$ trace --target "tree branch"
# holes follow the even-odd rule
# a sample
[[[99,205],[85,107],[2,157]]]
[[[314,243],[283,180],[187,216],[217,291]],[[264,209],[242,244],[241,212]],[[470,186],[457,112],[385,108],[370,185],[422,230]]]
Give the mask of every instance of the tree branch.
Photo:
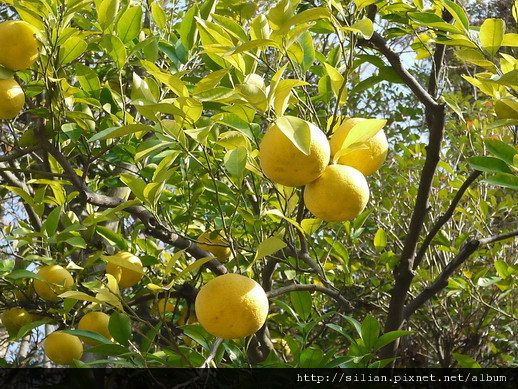
[[[509,238],[518,236],[518,230],[483,239],[472,239],[463,246],[453,260],[449,262],[443,270],[437,277],[432,284],[425,288],[420,294],[407,304],[404,310],[404,316],[406,320],[420,307],[426,302],[445,288],[448,284],[448,280],[455,270],[461,266],[472,254],[482,246]]]
[[[482,173],[481,171],[474,171],[468,177],[459,189],[446,212],[437,220],[430,231],[425,238],[420,248],[415,257],[413,267],[414,271],[419,266],[431,242],[436,235],[440,230],[445,223],[451,218],[458,204],[465,192],[469,187]]]
[[[0,162],[5,162],[17,159],[23,156],[39,149],[40,149],[40,146],[32,146],[19,150],[13,151],[9,153],[0,156]]]
[[[266,293],[268,298],[272,298],[277,297],[283,294],[289,293],[295,291],[308,291],[312,292],[317,291],[327,295],[336,300],[340,304],[344,306],[348,310],[353,310],[351,303],[342,296],[340,292],[326,287],[321,285],[311,284],[293,284],[288,286],[272,290]]]
[[[357,40],[359,45],[376,49],[382,53],[387,59],[394,69],[405,83],[413,92],[419,100],[422,103],[429,109],[436,109],[439,105],[434,99],[404,67],[398,54],[397,54],[388,46],[386,41],[378,32],[374,32],[372,36],[369,40],[361,39]]]

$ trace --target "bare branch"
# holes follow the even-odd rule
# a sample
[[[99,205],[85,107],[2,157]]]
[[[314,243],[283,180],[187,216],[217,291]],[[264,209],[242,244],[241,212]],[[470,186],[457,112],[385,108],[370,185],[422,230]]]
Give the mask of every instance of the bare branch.
[[[340,292],[326,287],[321,285],[311,284],[293,284],[288,286],[272,290],[266,293],[269,298],[277,297],[283,294],[289,293],[295,291],[308,291],[312,292],[317,291],[325,294],[331,297],[336,300],[339,304],[343,305],[347,310],[352,310],[353,308],[350,302],[343,297]]]
[[[482,173],[481,171],[473,171],[470,175],[465,181],[459,189],[447,210],[435,223],[430,231],[425,238],[418,252],[415,257],[413,267],[414,271],[419,266],[431,242],[436,235],[440,230],[445,223],[451,218],[458,204],[465,192],[469,187]]]
[[[19,150],[13,151],[9,153],[0,156],[0,162],[5,162],[17,159],[23,156],[39,149],[40,149],[40,146],[32,146]]]
[[[448,280],[455,270],[461,266],[472,254],[482,246],[510,238],[518,236],[518,230],[499,235],[490,237],[483,239],[472,239],[463,246],[453,260],[449,262],[443,270],[437,277],[432,284],[425,288],[420,294],[407,304],[404,311],[404,316],[406,320],[420,307],[426,302],[442,290],[448,285]]]

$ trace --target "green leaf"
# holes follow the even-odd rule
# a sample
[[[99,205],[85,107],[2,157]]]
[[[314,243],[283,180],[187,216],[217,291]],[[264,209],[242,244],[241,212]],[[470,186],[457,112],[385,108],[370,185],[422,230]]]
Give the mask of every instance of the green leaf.
[[[495,268],[502,279],[504,279],[510,276],[511,274],[509,271],[509,267],[505,261],[501,260],[497,260],[494,264]]]
[[[224,164],[226,168],[232,176],[239,179],[243,178],[245,170],[248,154],[246,147],[241,146],[234,149],[228,151],[225,155],[224,160]]]
[[[283,116],[278,118],[275,122],[277,126],[300,151],[306,155],[310,155],[311,139],[311,126],[315,126],[313,124],[306,121],[297,117],[291,116]]]
[[[120,178],[131,190],[135,195],[138,198],[142,201],[145,202],[146,200],[143,194],[146,184],[143,180],[131,174],[122,174],[121,173]]]
[[[463,26],[463,27],[467,32],[469,29],[469,21],[467,16],[465,12],[462,8],[462,7],[452,1],[448,0],[443,0],[443,2],[442,2],[444,6],[450,13],[455,19],[457,21]]]
[[[462,34],[462,31],[458,28],[451,24],[444,22],[444,20],[436,14],[428,12],[408,12],[407,14],[410,19],[420,24],[433,28],[444,31],[450,32],[456,34]]]
[[[114,343],[107,339],[99,333],[85,330],[63,330],[63,332],[72,335],[93,340],[101,344],[112,344]]]
[[[120,127],[114,127],[108,128],[96,134],[89,139],[88,138],[88,142],[93,142],[99,140],[118,138],[123,136],[140,132],[147,132],[155,130],[151,126],[142,124],[130,124]]]
[[[288,106],[289,100],[291,93],[292,88],[297,86],[308,85],[308,83],[304,81],[292,79],[280,80],[275,88],[274,97],[274,109],[277,116],[283,116],[284,112]]]
[[[330,13],[329,9],[321,7],[314,7],[301,12],[290,18],[284,22],[278,32],[280,35],[284,34],[290,30],[291,26],[298,25],[312,21],[320,19],[327,19],[330,17]]]
[[[126,43],[131,41],[138,36],[141,30],[142,26],[142,16],[143,14],[141,6],[135,6],[127,9],[123,14],[119,20],[117,26],[117,34],[122,42]]]
[[[371,315],[367,315],[361,325],[361,337],[364,342],[366,347],[371,351],[375,351],[374,348],[378,339],[380,328],[378,321]]]
[[[254,262],[267,256],[273,254],[287,246],[287,244],[282,240],[276,237],[271,237],[264,240],[260,243],[258,247],[254,258]]]
[[[44,228],[47,233],[47,236],[51,237],[54,236],[57,230],[61,214],[62,208],[60,207],[56,207],[51,211],[47,217],[47,219],[44,223]]]
[[[452,355],[458,363],[460,368],[481,368],[481,367],[475,360],[468,356],[463,354],[457,353],[452,353]]]
[[[373,21],[367,18],[365,18],[355,23],[351,26],[351,28],[360,32],[365,39],[369,39],[372,37],[374,30]]]
[[[497,52],[501,46],[504,37],[505,29],[505,22],[501,19],[489,18],[484,21],[480,28],[479,38],[482,46],[490,55],[494,56]]]
[[[483,182],[489,183],[490,184],[513,189],[518,189],[518,177],[512,174],[502,173],[498,173],[483,180]]]
[[[311,315],[312,309],[312,300],[311,295],[309,291],[297,291],[293,292],[290,292],[290,299],[293,307],[298,315],[305,321],[309,319]]]
[[[97,225],[95,228],[97,233],[102,237],[111,245],[117,246],[120,250],[126,250],[127,246],[126,242],[121,235],[116,232],[101,225]]]
[[[136,353],[132,353],[126,347],[116,344],[102,344],[98,346],[93,347],[83,350],[87,353],[92,353],[104,355],[109,356],[120,356],[125,354],[130,355],[137,355]]]
[[[319,228],[323,222],[321,219],[303,219],[300,224],[302,228],[307,235],[311,235],[315,233]]]
[[[322,361],[324,357],[323,352],[318,346],[314,345],[306,349],[301,352],[300,357],[299,367],[304,368],[311,368],[320,367]]]
[[[32,272],[24,269],[19,269],[13,271],[5,276],[7,278],[11,280],[15,280],[27,278],[33,279],[37,279],[42,280],[42,278],[35,273]]]
[[[354,0],[354,2],[359,11],[360,10],[370,5],[375,3],[380,0]]]
[[[124,44],[116,35],[107,34],[103,37],[102,42],[104,47],[119,69],[122,69],[125,63],[127,58],[126,49]]]
[[[83,54],[86,49],[88,45],[85,40],[77,36],[73,36],[65,41],[60,47],[59,52],[59,64],[64,65],[69,63],[76,59]]]
[[[325,62],[324,64],[327,74],[331,80],[331,84],[334,95],[337,99],[340,94],[339,104],[341,105],[345,103],[347,94],[345,88],[345,81],[343,76],[332,66]]]
[[[97,10],[98,20],[101,27],[103,31],[107,30],[109,26],[111,26],[115,19],[119,6],[119,0],[102,0],[99,5]]]
[[[82,64],[78,63],[74,65],[75,73],[80,84],[82,89],[87,93],[98,95],[101,88],[100,82],[96,71]]]
[[[501,46],[505,46],[518,47],[518,34],[516,33],[505,33],[503,39],[501,43]]]
[[[474,169],[476,170],[488,172],[492,172],[513,173],[509,167],[505,162],[500,159],[495,158],[491,157],[486,157],[483,156],[479,157],[472,157],[467,159],[468,164]]]
[[[386,234],[384,230],[381,228],[379,228],[376,233],[374,239],[374,244],[376,251],[381,252],[382,252],[385,247],[387,242],[386,238]]]
[[[516,154],[518,154],[518,150],[507,144],[499,140],[488,138],[484,140],[484,142],[488,150],[498,158],[505,162],[509,165],[513,165],[513,159]]]
[[[235,89],[237,93],[244,97],[252,106],[261,112],[266,111],[267,107],[267,99],[264,90],[255,85],[249,83],[247,84],[243,84],[237,85]]]
[[[148,70],[149,73],[159,81],[166,85],[172,91],[179,96],[189,97],[189,93],[185,84],[178,76],[171,74],[163,73],[158,71]]]
[[[166,15],[164,11],[160,6],[160,5],[155,2],[154,1],[151,5],[151,11],[153,18],[153,19],[157,25],[160,29],[165,29],[166,27]]]
[[[191,50],[194,46],[196,34],[196,27],[195,18],[198,14],[198,4],[194,4],[185,14],[180,25],[179,31],[181,41],[186,50]]]
[[[360,335],[361,337],[362,331],[362,325],[355,319],[347,315],[339,314],[350,323],[352,324],[359,336]]]
[[[123,345],[128,346],[132,334],[131,323],[129,316],[123,313],[115,311],[110,316],[109,324],[108,328],[110,333],[114,339],[118,342]]]
[[[403,336],[408,335],[413,333],[413,331],[393,331],[386,333],[381,336],[378,338],[374,347],[374,351],[376,351],[387,345],[391,343],[395,340]]]

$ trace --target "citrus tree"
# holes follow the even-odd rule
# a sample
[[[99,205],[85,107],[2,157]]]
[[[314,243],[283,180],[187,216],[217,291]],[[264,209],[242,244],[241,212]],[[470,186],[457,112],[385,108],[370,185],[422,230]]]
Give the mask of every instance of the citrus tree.
[[[518,166],[518,111],[517,6],[492,8],[481,14],[478,2],[378,0],[246,2],[237,1],[19,0],[0,4],[0,132],[1,257],[2,366],[103,365],[126,367],[247,367],[322,367],[517,366],[517,302]]]

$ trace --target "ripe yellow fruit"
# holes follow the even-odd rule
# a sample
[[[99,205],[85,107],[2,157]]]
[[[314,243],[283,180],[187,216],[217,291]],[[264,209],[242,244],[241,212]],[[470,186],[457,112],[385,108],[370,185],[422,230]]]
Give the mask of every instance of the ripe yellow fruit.
[[[268,299],[262,287],[252,279],[238,274],[231,273],[216,277],[210,281],[200,289],[195,302],[195,310],[197,319],[205,330],[214,336],[226,339],[232,339],[246,337],[258,331],[265,323],[268,313]]]
[[[0,53],[0,65],[15,71],[27,69],[37,60],[39,53],[39,43],[35,36],[36,29],[28,23],[23,21],[16,21],[13,20],[0,23]]]
[[[266,176],[276,183],[286,186],[293,187],[305,185],[319,177],[329,162],[330,154],[330,150],[329,143],[324,133],[316,126],[310,124],[311,143],[310,150],[310,154],[306,155],[298,149],[282,131],[274,124],[266,133],[261,141],[259,154],[261,167]]]
[[[89,312],[82,317],[78,324],[78,329],[82,330],[91,331],[99,334],[110,340],[112,339],[109,329],[109,324],[110,316],[105,313],[101,312]],[[100,344],[101,343],[91,339],[85,338],[81,339],[87,344],[93,346]]]
[[[18,83],[13,79],[0,79],[0,119],[11,119],[17,116],[22,109],[25,103],[25,95],[22,89]]]
[[[58,295],[64,292],[68,288],[74,285],[74,281],[72,276],[66,269],[59,265],[53,265],[49,266],[45,266],[39,269],[37,273],[44,281],[35,279],[33,284],[36,292],[42,299],[50,301],[56,301],[60,299]]]
[[[231,254],[231,250],[228,246],[228,241],[224,237],[221,232],[211,232],[207,231],[198,236],[198,241],[202,242],[206,242],[209,244],[198,243],[199,247],[211,253],[222,262],[226,262],[229,258]],[[219,246],[224,245],[226,246]]]
[[[47,336],[44,342],[44,350],[47,357],[57,364],[64,365],[70,365],[75,360],[79,360],[83,353],[83,346],[79,338],[76,336],[58,331],[56,331]]]
[[[380,130],[377,134],[370,138],[364,145],[366,148],[352,151],[342,156],[338,159],[337,163],[354,167],[366,176],[370,175],[377,171],[382,165],[386,158],[388,151],[388,142],[383,130]],[[334,156],[340,149],[345,139],[352,128],[357,124],[366,119],[363,118],[351,118],[343,123],[333,134],[330,139],[331,155]]]
[[[325,221],[332,222],[339,222],[349,220],[358,216],[365,208],[369,198],[369,188],[366,180],[362,173],[352,167],[343,165],[329,165],[319,178],[306,186],[304,192],[304,201],[306,206],[313,215]]]
[[[2,318],[2,322],[5,327],[10,335],[13,336],[17,334],[21,327],[30,323],[33,321],[33,316],[28,312],[24,309],[20,308],[11,308],[3,313]]]
[[[117,280],[120,288],[127,288],[135,285],[143,278],[143,265],[139,258],[128,252],[120,252],[114,255],[120,261],[121,265],[110,262],[107,263],[106,270],[107,273],[113,275]]]
[[[158,312],[162,317],[164,313],[169,313],[174,311],[176,306],[176,302],[175,299],[171,298],[166,301],[166,299],[162,298],[158,300],[158,301],[153,308],[155,312]]]

